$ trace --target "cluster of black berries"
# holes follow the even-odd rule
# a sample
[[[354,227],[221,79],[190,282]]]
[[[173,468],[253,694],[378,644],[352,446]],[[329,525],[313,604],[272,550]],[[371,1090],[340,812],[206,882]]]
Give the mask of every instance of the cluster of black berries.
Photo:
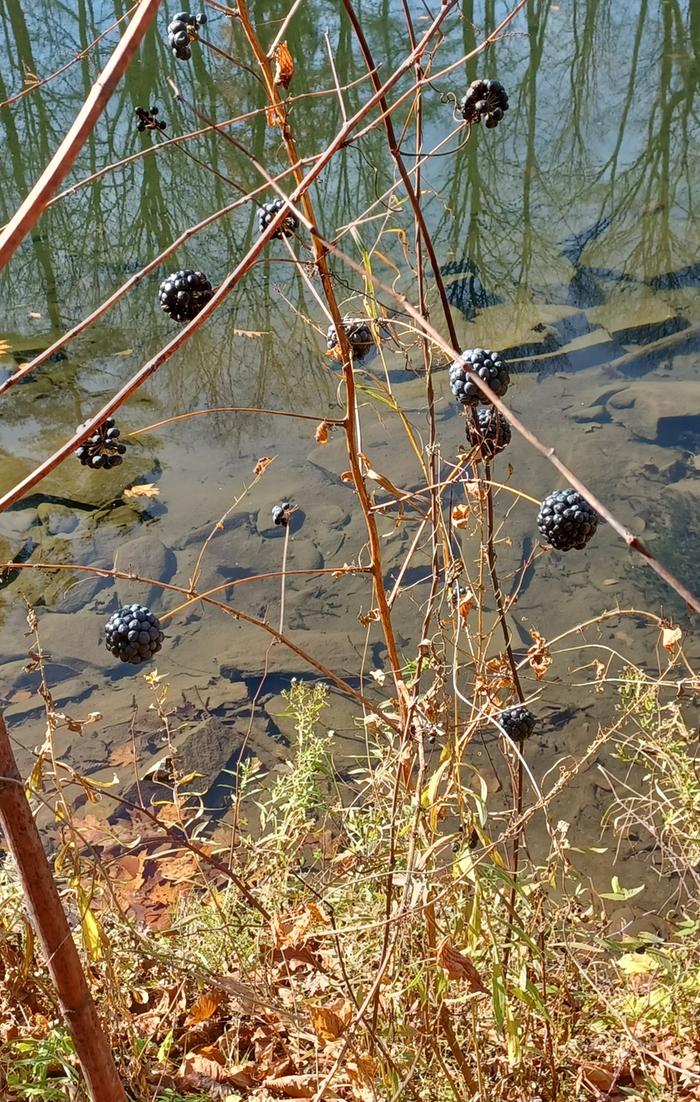
[[[471,376],[476,373],[493,391],[499,397],[504,397],[510,382],[510,375],[507,365],[499,358],[498,353],[483,349],[477,348],[464,350],[461,357],[452,363],[449,373],[450,387],[455,398],[464,405],[475,405],[479,402],[489,403],[489,399],[482,392]]]
[[[540,505],[537,521],[539,530],[548,543],[557,550],[564,551],[584,548],[596,531],[599,519],[597,514],[579,492],[569,488],[550,493]]]
[[[531,735],[535,727],[536,720],[532,713],[525,707],[520,704],[506,709],[497,717],[497,721],[507,737],[514,741],[522,741]]]
[[[497,126],[508,109],[508,97],[501,83],[495,80],[475,80],[469,87],[459,106],[462,116],[467,123],[479,123],[483,116],[486,128],[493,128]]]
[[[491,461],[496,455],[507,447],[511,440],[511,428],[506,418],[491,406],[481,406],[476,412],[476,425],[469,416],[466,421],[466,435],[469,445],[473,448],[478,448],[481,458],[486,461]]]
[[[196,36],[197,28],[207,23],[207,17],[204,13],[200,13],[195,16],[183,11],[175,15],[168,27],[168,41],[173,53],[178,60],[187,61],[192,58],[190,43]]]
[[[107,649],[116,657],[125,662],[133,664],[139,664],[149,660],[161,648],[164,637],[158,618],[143,605],[133,604],[120,608],[110,616],[105,625],[105,641]]]
[[[173,320],[180,322],[189,321],[195,317],[206,303],[213,297],[212,285],[201,272],[187,269],[178,271],[166,277],[161,284],[159,290],[159,299],[161,307]]]
[[[137,117],[137,128],[140,133],[146,130],[155,130],[162,131],[166,129],[166,121],[155,118],[159,112],[158,106],[154,106],[150,109],[137,106],[134,113]]]
[[[262,234],[274,217],[285,205],[284,200],[277,198],[262,205],[258,212],[258,230]],[[299,226],[299,221],[295,214],[290,210],[278,229],[271,237],[279,239],[292,237]]]
[[[343,319],[344,331],[355,357],[360,360],[365,357],[375,345],[373,333],[368,323],[360,319],[356,320],[348,317]],[[330,353],[337,349],[339,343],[334,323],[327,330],[327,347]]]
[[[291,512],[291,503],[285,500],[284,502],[277,504],[272,508],[271,513],[274,524],[278,526],[287,527],[289,523]]]
[[[127,450],[126,446],[119,441],[120,431],[116,426],[113,418],[108,418],[99,427],[77,451],[76,455],[82,465],[95,469],[109,469],[123,463],[123,456]],[[80,431],[81,426],[75,431]]]

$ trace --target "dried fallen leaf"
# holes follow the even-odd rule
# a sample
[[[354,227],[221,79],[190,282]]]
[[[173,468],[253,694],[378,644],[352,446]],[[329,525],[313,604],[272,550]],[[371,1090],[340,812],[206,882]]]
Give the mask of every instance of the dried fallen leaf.
[[[160,492],[158,487],[153,484],[143,484],[125,488],[122,494],[123,498],[128,499],[139,497],[156,498]]]
[[[219,1085],[234,1086],[248,1089],[254,1085],[251,1061],[228,1069],[216,1061],[197,1053],[190,1053],[184,1059],[179,1071],[180,1084],[189,1089],[206,1090],[216,1098],[224,1098],[228,1092],[222,1092]]]
[[[29,311],[27,314],[27,318],[30,320],[36,320],[41,319],[43,315],[37,311]]]
[[[466,528],[471,511],[471,507],[465,504],[454,506],[452,513],[452,522],[455,528],[462,529]]]
[[[662,631],[662,644],[665,649],[671,653],[682,638],[682,630],[679,626],[665,625]]]
[[[365,614],[359,614],[357,618],[360,623],[364,626],[368,626],[370,622],[375,622],[379,620],[379,610],[375,608],[370,610]]]
[[[536,629],[531,629],[530,634],[534,644],[528,649],[528,660],[535,674],[537,680],[541,680],[545,675],[552,663],[551,653],[543,636],[538,633]]]
[[[279,84],[288,89],[294,74],[294,62],[286,41],[279,44],[274,51],[275,70],[274,79],[275,84]]]
[[[448,938],[444,938],[437,950],[437,961],[445,970],[449,979],[458,979],[466,981],[472,991],[488,993],[476,968],[470,958],[449,944]]]
[[[315,439],[318,444],[322,445],[328,443],[330,432],[328,421],[324,420],[317,426],[315,433]]]
[[[353,1018],[353,1006],[349,1001],[341,997],[329,1006],[312,1005],[308,1009],[312,1025],[319,1040],[323,1042],[335,1041],[344,1033]]]
[[[134,747],[130,742],[112,751],[110,755],[109,764],[119,767],[134,764],[135,760],[134,751]]]
[[[185,1024],[189,1026],[195,1025],[210,1020],[222,1002],[225,996],[223,991],[219,988],[215,988],[211,990],[203,993],[197,1000],[191,1009]]]
[[[257,462],[254,469],[254,473],[256,477],[260,476],[273,461],[274,457],[266,456],[262,456]]]
[[[264,1079],[262,1086],[272,1093],[294,1098],[310,1098],[315,1095],[318,1084],[316,1077],[305,1075],[287,1075]]]

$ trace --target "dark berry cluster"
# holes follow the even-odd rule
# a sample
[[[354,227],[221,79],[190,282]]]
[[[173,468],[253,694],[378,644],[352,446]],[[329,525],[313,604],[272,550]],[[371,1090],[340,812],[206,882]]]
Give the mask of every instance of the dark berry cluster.
[[[113,418],[108,418],[99,427],[77,451],[76,455],[82,465],[95,469],[103,469],[107,470],[121,464],[127,447],[119,441],[120,431],[116,426]],[[75,431],[80,431],[81,426]]]
[[[343,320],[343,327],[349,343],[356,358],[361,359],[365,357],[375,345],[373,333],[368,323],[362,319],[354,320],[346,316]],[[331,324],[327,332],[327,347],[330,353],[335,353],[339,346],[335,325]]]
[[[291,513],[291,503],[285,500],[284,502],[277,504],[272,508],[271,513],[274,524],[278,526],[286,527],[288,526]]]
[[[168,27],[168,41],[173,53],[178,60],[187,61],[192,57],[190,44],[196,37],[197,29],[207,23],[207,17],[204,13],[200,13],[195,16],[187,12],[182,11],[175,15]]]
[[[550,493],[540,505],[537,521],[539,530],[547,542],[556,550],[565,551],[584,548],[596,531],[599,519],[597,514],[583,497],[575,490],[568,488]]]
[[[118,609],[108,620],[105,626],[105,642],[108,650],[120,660],[132,664],[140,664],[147,661],[161,648],[164,637],[158,618],[143,605],[133,604]]]
[[[284,200],[277,198],[262,205],[258,212],[258,230],[262,234],[274,217],[285,205]],[[287,237],[292,237],[299,226],[299,220],[293,212],[289,211],[287,215],[276,232],[271,237],[281,239]]]
[[[504,396],[510,383],[510,375],[507,365],[498,357],[498,353],[483,349],[466,349],[460,358],[452,363],[449,373],[450,387],[455,398],[464,405],[475,405],[479,402],[487,403],[489,400],[470,376],[475,373],[488,385],[498,397]]]
[[[475,80],[469,87],[465,96],[460,103],[459,108],[464,120],[469,123],[478,123],[484,118],[486,128],[495,128],[503,117],[509,106],[508,97],[501,83],[495,80]]]
[[[180,322],[189,321],[197,315],[202,308],[214,296],[211,285],[202,272],[187,269],[178,271],[168,276],[161,284],[159,290],[159,299],[161,307],[173,320]]]
[[[531,735],[535,727],[535,717],[527,708],[521,705],[517,705],[506,709],[497,717],[497,721],[507,737],[514,741],[522,741]]]
[[[146,130],[153,130],[164,131],[166,128],[166,121],[155,118],[159,112],[158,106],[154,106],[150,109],[137,106],[134,113],[137,117],[137,128],[140,133]]]
[[[482,406],[476,412],[477,423],[473,424],[473,418],[467,417],[466,423],[466,435],[469,445],[473,448],[478,448],[483,460],[490,461],[500,452],[505,449],[511,440],[511,428],[506,418],[491,406]]]

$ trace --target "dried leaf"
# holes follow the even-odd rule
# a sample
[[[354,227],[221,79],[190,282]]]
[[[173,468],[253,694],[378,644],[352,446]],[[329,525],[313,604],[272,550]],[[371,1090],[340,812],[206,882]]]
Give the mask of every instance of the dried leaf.
[[[318,1084],[316,1077],[307,1075],[287,1075],[264,1079],[262,1085],[270,1092],[293,1098],[310,1098],[315,1095]]]
[[[266,456],[262,456],[257,462],[254,469],[254,473],[256,477],[260,476],[273,461],[274,457]]]
[[[476,968],[470,958],[450,945],[446,937],[441,943],[437,951],[437,961],[446,971],[449,979],[464,980],[468,983],[471,990],[484,993],[488,993]]]
[[[353,1007],[349,1000],[341,998],[328,1006],[313,1005],[308,1008],[313,1028],[319,1040],[323,1042],[329,1042],[337,1040],[345,1031],[352,1020],[353,1014]]]
[[[452,511],[452,522],[455,528],[460,529],[465,529],[468,525],[468,521],[471,511],[471,507],[465,503],[454,507]]]
[[[110,753],[109,763],[117,767],[131,765],[135,763],[134,746],[130,743],[128,743]]]
[[[345,483],[353,483],[354,482],[352,471],[348,470],[341,472],[340,477],[341,481]]]
[[[160,492],[158,487],[154,484],[143,484],[123,489],[122,497],[128,500],[137,497],[141,497],[154,498],[158,497]]]
[[[320,445],[327,444],[329,439],[330,429],[328,421],[324,420],[317,426],[315,433],[315,441]]]
[[[218,1098],[223,1098],[227,1092],[221,1092],[219,1085],[233,1086],[247,1089],[255,1085],[252,1072],[253,1064],[249,1062],[228,1069],[215,1060],[197,1053],[190,1053],[184,1059],[179,1071],[179,1078],[181,1085],[189,1089],[207,1090]]]
[[[282,128],[285,123],[285,114],[283,106],[273,105],[268,105],[266,108],[266,117],[268,126]]]
[[[185,1024],[189,1026],[195,1025],[210,1020],[222,1002],[225,996],[224,992],[219,988],[215,988],[210,991],[205,992],[199,997],[190,1011]]]
[[[273,57],[275,65],[274,83],[281,85],[286,89],[288,89],[294,74],[294,62],[286,41],[281,43],[276,47]]]
[[[536,629],[531,629],[530,634],[534,644],[528,649],[528,660],[535,674],[537,680],[541,680],[545,675],[552,663],[551,653],[543,636],[538,633]]]
[[[370,610],[365,614],[359,614],[357,618],[360,623],[364,626],[368,626],[371,622],[375,622],[379,620],[379,610],[375,608]]]
[[[37,311],[29,311],[27,314],[27,318],[30,320],[36,320],[41,319],[43,315]]]
[[[662,645],[670,654],[680,642],[682,638],[682,630],[679,626],[665,625],[662,631]]]

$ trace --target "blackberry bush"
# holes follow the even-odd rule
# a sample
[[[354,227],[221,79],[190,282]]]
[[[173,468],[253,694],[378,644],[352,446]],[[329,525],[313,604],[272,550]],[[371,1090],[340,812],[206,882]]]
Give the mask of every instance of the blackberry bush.
[[[536,720],[532,713],[525,707],[520,704],[506,709],[496,718],[508,738],[514,741],[522,741],[531,735],[535,727]]]
[[[479,123],[483,117],[486,128],[495,128],[501,120],[509,105],[507,95],[501,83],[495,80],[475,80],[469,87],[465,96],[459,104],[459,108],[463,118],[468,124]]]
[[[116,426],[113,418],[107,418],[87,441],[77,449],[76,455],[82,465],[95,469],[110,469],[122,463],[127,447],[119,441],[120,431]],[[79,426],[77,432],[84,426]]]
[[[474,425],[471,418],[467,418],[466,427],[466,435],[467,441],[472,448],[478,448],[483,459],[489,461],[506,448],[511,440],[511,430],[507,419],[498,411],[491,406],[484,406],[477,409],[477,426]]]
[[[291,511],[291,507],[290,502],[285,501],[272,507],[271,513],[274,524],[278,526],[288,527]]]
[[[368,323],[361,319],[353,319],[347,316],[343,321],[343,327],[356,359],[363,359],[375,345],[373,333]],[[330,353],[335,354],[339,347],[335,324],[330,324],[327,333],[327,348]]]
[[[196,40],[198,28],[207,24],[207,15],[199,12],[196,16],[184,11],[177,13],[168,26],[168,43],[175,57],[182,61],[189,61],[192,55],[190,45],[191,41]]]
[[[153,130],[164,131],[167,125],[165,121],[156,119],[160,109],[156,105],[149,109],[143,107],[137,106],[134,113],[137,117],[137,128],[140,133],[146,130]]]
[[[146,662],[161,648],[164,637],[158,618],[143,605],[133,604],[118,609],[107,621],[105,627],[105,641],[107,649],[121,661],[136,665]]]
[[[159,298],[161,307],[174,321],[183,322],[192,320],[213,296],[212,286],[202,272],[187,269],[178,271],[166,277],[160,285]]]
[[[557,550],[564,551],[584,548],[596,531],[599,519],[597,514],[583,497],[575,490],[568,488],[550,493],[541,503],[537,520],[539,531],[548,543]]]
[[[285,205],[281,198],[277,198],[262,205],[258,212],[258,225],[259,233],[263,233],[274,217]],[[290,210],[278,229],[272,236],[274,240],[292,237],[299,226],[299,220]]]
[[[510,375],[507,365],[499,357],[497,353],[482,348],[464,350],[460,359],[452,363],[449,373],[450,387],[455,398],[464,405],[475,405],[479,402],[489,403],[489,399],[485,396],[470,376],[472,372],[478,374],[481,379],[486,382],[498,397],[504,396],[510,383]]]

